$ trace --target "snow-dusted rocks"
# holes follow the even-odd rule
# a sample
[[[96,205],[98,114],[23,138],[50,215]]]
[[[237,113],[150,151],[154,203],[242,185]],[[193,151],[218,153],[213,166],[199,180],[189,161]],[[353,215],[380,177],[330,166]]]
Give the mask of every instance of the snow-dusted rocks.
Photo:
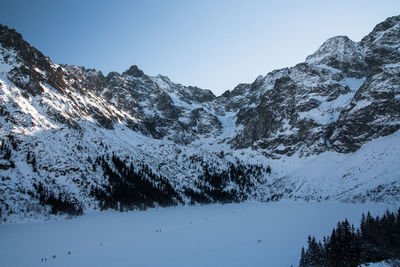
[[[353,152],[370,140],[393,133],[399,129],[399,66],[400,28],[399,17],[393,17],[380,24],[367,36],[357,43],[344,36],[334,37],[328,40],[313,54],[308,57],[305,63],[301,63],[292,68],[279,70],[258,78],[251,86],[241,85],[241,94],[254,101],[240,108],[237,122],[245,127],[231,142],[234,147],[254,147],[271,156],[290,155],[297,152],[307,155],[332,150],[343,152]],[[229,99],[233,92],[225,96]],[[238,102],[235,98],[230,102]]]
[[[364,54],[358,43],[351,40],[346,36],[337,36],[329,39],[313,54],[307,57],[306,62],[309,64],[317,65],[326,66],[339,70],[347,75],[347,76],[360,78],[363,77],[363,73],[366,69],[367,65],[364,61]]]
[[[176,203],[240,201],[249,199],[266,200],[284,198],[392,201],[399,201],[398,180],[400,173],[393,164],[384,163],[399,160],[399,154],[390,148],[392,143],[399,143],[400,111],[400,17],[392,17],[381,23],[367,36],[357,43],[344,36],[332,37],[302,63],[290,68],[280,69],[259,77],[251,84],[241,84],[217,98],[211,91],[175,83],[164,76],[148,76],[135,65],[122,73],[112,72],[105,76],[100,72],[82,67],[56,64],[22,39],[21,34],[0,25],[0,138],[3,149],[0,161],[0,200],[1,218],[11,220],[48,213],[54,201],[78,203],[86,210],[102,207],[113,195],[119,197],[113,207],[124,210],[131,199],[122,196],[131,194],[140,179],[147,187],[136,192],[151,205],[159,205],[166,199],[157,199],[148,192],[171,192]],[[363,170],[372,164],[376,165],[378,172],[370,171],[367,176]],[[128,173],[135,173],[139,178],[130,182]],[[318,168],[332,163],[333,168]],[[344,160],[347,168],[338,167]],[[359,155],[365,150],[365,157]]]
[[[371,33],[362,39],[359,45],[365,56],[364,60],[368,67],[365,73],[366,80],[357,92],[349,105],[342,110],[340,117],[337,122],[337,126],[329,142],[333,144],[335,150],[343,152],[354,151],[358,149],[361,145],[379,136],[385,136],[393,133],[400,128],[400,37],[400,16],[392,17],[377,25]]]

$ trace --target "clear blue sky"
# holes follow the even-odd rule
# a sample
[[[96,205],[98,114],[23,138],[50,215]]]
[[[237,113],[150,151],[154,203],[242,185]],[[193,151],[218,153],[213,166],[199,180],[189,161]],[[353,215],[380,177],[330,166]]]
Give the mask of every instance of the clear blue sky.
[[[0,22],[20,32],[27,41],[47,55],[56,63],[79,65],[100,70],[106,75],[110,71],[122,72],[135,63],[149,75],[164,74],[176,82],[210,89],[219,96],[225,90],[232,90],[238,83],[251,82],[259,75],[264,75],[275,69],[292,66],[305,60],[306,56],[312,53],[328,38],[338,35],[348,35],[353,41],[358,41],[372,30],[375,25],[390,16],[400,14],[400,0],[383,0],[375,1],[363,0],[329,1],[313,0],[291,1],[197,0],[88,1],[28,0],[0,0]]]

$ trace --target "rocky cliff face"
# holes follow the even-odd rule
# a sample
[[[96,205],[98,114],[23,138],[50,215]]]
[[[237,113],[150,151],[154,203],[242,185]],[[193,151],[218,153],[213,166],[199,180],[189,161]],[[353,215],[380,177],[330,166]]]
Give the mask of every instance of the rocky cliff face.
[[[399,99],[400,87],[400,17],[391,17],[376,26],[372,32],[361,40],[359,44],[359,50],[362,51],[364,61],[367,66],[365,73],[366,80],[356,93],[350,104],[343,109],[336,123],[336,128],[329,140],[335,150],[342,152],[356,151],[364,143],[380,136],[385,136],[393,133],[399,129],[400,103]]]
[[[59,118],[60,122],[68,121],[72,124],[76,124],[80,120],[90,117],[94,119],[103,127],[109,129],[113,128],[114,123],[123,122],[133,129],[155,138],[161,138],[169,136],[179,142],[189,142],[196,138],[198,132],[208,135],[221,129],[215,117],[201,109],[203,103],[210,102],[215,98],[211,91],[200,89],[196,87],[187,87],[173,83],[165,76],[150,77],[144,74],[137,66],[133,66],[121,74],[113,72],[104,77],[102,73],[95,70],[89,70],[82,67],[54,64],[37,50],[24,41],[21,35],[14,31],[2,26],[0,30],[2,62],[4,67],[4,76],[22,91],[27,96],[40,96],[44,99],[47,95],[43,87],[48,86],[50,90],[61,94],[69,104],[69,110],[73,113],[56,111],[51,115]],[[82,97],[86,97],[96,102],[100,102],[101,108],[91,104],[82,103]],[[185,132],[184,138],[174,136],[179,132]],[[200,128],[196,128],[200,121]]]
[[[122,167],[116,157],[133,166],[155,185],[161,183],[174,189],[174,199],[184,202],[220,201],[221,194],[230,200],[291,198],[295,189],[306,179],[293,180],[293,171],[312,158],[324,158],[327,153],[353,153],[372,141],[395,133],[400,127],[400,16],[389,18],[375,27],[372,32],[357,43],[344,36],[334,37],[328,40],[313,54],[307,57],[306,61],[291,68],[280,69],[259,77],[251,84],[242,84],[218,97],[208,90],[174,83],[164,76],[148,76],[135,65],[123,73],[111,72],[105,77],[101,72],[83,67],[54,64],[39,51],[28,44],[16,31],[0,25],[0,136],[2,146],[0,164],[2,181],[0,185],[1,199],[0,210],[21,214],[25,204],[37,212],[44,203],[38,201],[38,184],[46,185],[50,192],[67,192],[87,208],[99,208],[99,196],[114,183],[106,166]],[[337,180],[341,192],[334,190],[323,193],[314,188],[304,192],[308,199],[321,197],[334,198],[341,196],[348,200],[380,186],[373,182],[361,191],[355,191],[354,184]],[[349,167],[343,177],[357,176],[358,171]],[[398,155],[390,154],[385,157],[379,155],[380,160],[395,159]],[[397,182],[387,183],[387,187],[397,191]],[[386,181],[398,180],[398,172],[393,173]],[[382,165],[386,176],[391,166]],[[368,162],[369,158],[359,162],[359,167]],[[389,199],[397,199],[399,194],[393,193]],[[156,180],[154,173],[163,179]],[[371,172],[371,177],[381,177]]]
[[[392,17],[375,27],[370,34],[357,43],[344,36],[333,37],[325,42],[315,53],[307,57],[306,61],[292,68],[279,70],[257,79],[252,85],[247,87],[244,93],[254,96],[254,102],[241,108],[238,113],[238,123],[244,125],[244,130],[231,141],[234,147],[246,147],[251,146],[262,149],[270,155],[290,155],[297,152],[307,155],[332,150],[343,152],[354,152],[363,144],[375,138],[393,133],[399,129],[399,80],[399,17]]]

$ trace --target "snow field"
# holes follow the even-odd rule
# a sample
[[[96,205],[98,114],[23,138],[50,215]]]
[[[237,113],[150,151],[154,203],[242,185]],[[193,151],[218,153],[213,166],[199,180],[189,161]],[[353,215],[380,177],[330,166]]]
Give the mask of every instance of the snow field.
[[[383,204],[348,204],[332,202],[315,203],[281,201],[273,203],[250,202],[237,204],[176,207],[124,213],[113,212],[93,213],[69,220],[52,221],[37,223],[11,224],[0,225],[0,266],[135,266],[175,266],[291,266],[297,266],[300,257],[301,247],[306,245],[308,235],[314,235],[318,239],[329,234],[338,221],[346,218],[358,227],[362,212],[370,210],[373,216],[380,215],[388,208],[396,209]],[[40,260],[46,258],[45,263]]]

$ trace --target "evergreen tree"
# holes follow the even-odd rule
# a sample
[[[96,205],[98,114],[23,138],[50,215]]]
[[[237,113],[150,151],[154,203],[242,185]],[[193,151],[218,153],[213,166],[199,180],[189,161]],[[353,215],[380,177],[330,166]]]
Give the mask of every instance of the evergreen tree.
[[[363,213],[360,224],[360,228],[357,229],[346,220],[338,223],[336,228],[333,229],[330,237],[325,237],[323,244],[317,243],[314,237],[308,237],[308,249],[302,248],[300,266],[358,266],[363,263],[372,262],[378,262],[384,260],[400,258],[400,208],[397,214],[388,211],[381,217],[373,218],[368,211],[366,217]]]

